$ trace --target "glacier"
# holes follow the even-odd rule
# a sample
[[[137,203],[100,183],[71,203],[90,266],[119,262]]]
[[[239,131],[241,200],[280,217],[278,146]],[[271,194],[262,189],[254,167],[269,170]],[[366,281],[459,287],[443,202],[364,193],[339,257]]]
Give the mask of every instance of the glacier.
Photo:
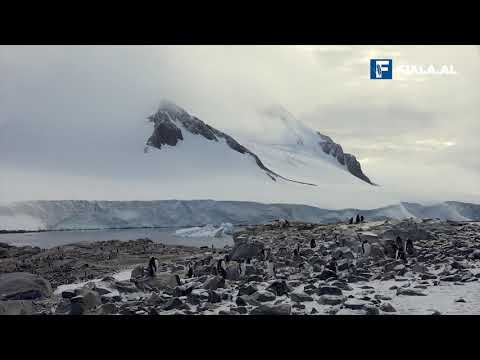
[[[480,205],[476,204],[448,201],[433,205],[425,205],[414,203],[403,203],[367,210],[351,208],[347,209],[333,210],[298,204],[272,204],[244,201],[184,200],[134,201],[97,201],[75,200],[60,200],[58,201],[39,201],[17,202],[0,206],[0,230],[62,230],[161,227],[177,227],[181,228],[196,227],[208,225],[217,226],[227,223],[238,225],[259,224],[282,218],[294,221],[301,221],[317,223],[330,223],[345,221],[359,213],[365,216],[366,220],[374,220],[416,218],[436,218],[455,221],[480,221]]]

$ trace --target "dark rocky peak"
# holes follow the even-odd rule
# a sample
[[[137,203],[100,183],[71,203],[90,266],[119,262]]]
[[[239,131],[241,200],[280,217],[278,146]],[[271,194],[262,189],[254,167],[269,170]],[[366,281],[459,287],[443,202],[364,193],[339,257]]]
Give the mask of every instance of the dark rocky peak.
[[[370,180],[363,172],[360,164],[354,155],[348,153],[344,153],[341,145],[334,142],[330,137],[317,132],[317,133],[321,140],[319,143],[320,146],[325,153],[330,155],[335,158],[341,165],[345,166],[350,173],[360,179],[372,185],[377,185],[370,181]]]

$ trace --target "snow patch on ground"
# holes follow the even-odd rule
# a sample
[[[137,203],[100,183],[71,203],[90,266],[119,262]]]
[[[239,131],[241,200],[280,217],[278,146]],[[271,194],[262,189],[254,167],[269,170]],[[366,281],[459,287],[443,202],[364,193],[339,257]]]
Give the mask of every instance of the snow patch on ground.
[[[101,278],[95,279],[83,282],[61,285],[56,288],[54,292],[55,295],[61,295],[62,292],[68,290],[73,290],[81,288],[87,284],[92,282],[96,284],[96,286],[100,287],[105,288],[112,291],[111,296],[118,295],[118,291],[109,287],[107,283],[103,282]],[[120,281],[125,281],[130,279],[133,268],[115,273],[111,275],[115,280]]]

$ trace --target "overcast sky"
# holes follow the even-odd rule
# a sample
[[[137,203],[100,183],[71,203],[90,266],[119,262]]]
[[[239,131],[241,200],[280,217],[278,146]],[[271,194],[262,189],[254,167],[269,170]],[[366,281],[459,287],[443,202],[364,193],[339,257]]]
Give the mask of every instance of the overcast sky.
[[[0,201],[36,199],[81,198],[124,199],[115,189],[115,184],[128,178],[134,185],[136,176],[118,170],[126,166],[133,151],[144,151],[138,142],[151,132],[145,122],[146,116],[153,112],[161,98],[169,99],[211,125],[241,138],[258,137],[263,128],[255,115],[259,110],[274,104],[280,104],[311,127],[331,137],[359,159],[365,172],[371,179],[404,195],[403,200],[421,202],[449,200],[480,202],[480,48],[475,46],[150,46],[0,46]],[[369,62],[370,58],[392,58],[394,64],[453,65],[458,75],[449,76],[407,75],[394,74],[394,80],[369,80]],[[108,155],[109,162],[105,163],[99,153]]]

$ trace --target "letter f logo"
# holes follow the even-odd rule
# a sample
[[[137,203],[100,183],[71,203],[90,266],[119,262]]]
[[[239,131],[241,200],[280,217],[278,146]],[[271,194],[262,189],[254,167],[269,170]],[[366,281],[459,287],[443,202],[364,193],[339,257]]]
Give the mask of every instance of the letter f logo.
[[[392,79],[392,60],[390,59],[371,59],[370,64],[370,79]]]

